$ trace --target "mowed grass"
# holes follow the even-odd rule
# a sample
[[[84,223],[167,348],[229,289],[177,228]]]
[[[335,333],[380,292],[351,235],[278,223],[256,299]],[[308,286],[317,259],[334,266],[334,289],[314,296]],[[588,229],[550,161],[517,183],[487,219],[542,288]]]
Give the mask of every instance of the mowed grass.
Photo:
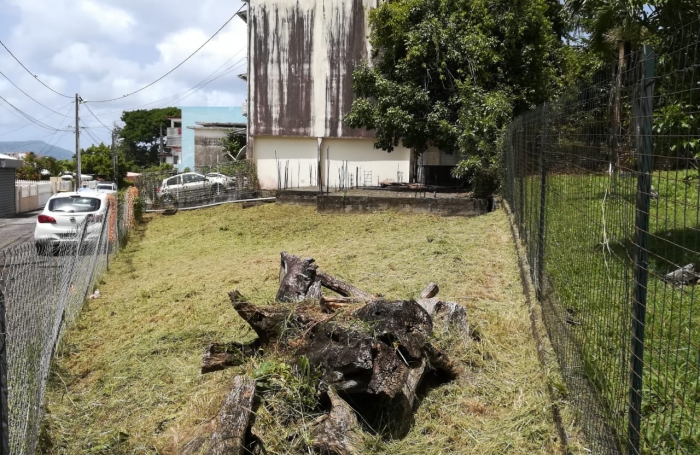
[[[252,303],[263,304],[273,301],[278,285],[280,251],[315,258],[321,269],[371,292],[402,299],[416,297],[429,280],[439,283],[441,297],[465,304],[475,340],[452,352],[466,370],[458,380],[430,390],[417,408],[413,427],[405,439],[393,441],[371,436],[364,438],[363,453],[410,454],[519,454],[552,453],[558,450],[557,432],[552,421],[552,402],[547,390],[547,377],[539,364],[507,219],[501,211],[470,219],[384,213],[365,215],[318,215],[314,208],[270,205],[243,210],[235,204],[181,213],[174,216],[152,216],[141,226],[100,283],[101,298],[87,302],[75,325],[67,331],[54,362],[47,392],[46,415],[42,431],[42,454],[176,454],[191,439],[211,431],[211,424],[236,373],[249,372],[262,360],[251,360],[251,364],[205,375],[199,373],[202,351],[210,342],[247,341],[255,336],[232,309],[226,293],[237,287]],[[268,453],[287,453],[284,446],[268,443]]]

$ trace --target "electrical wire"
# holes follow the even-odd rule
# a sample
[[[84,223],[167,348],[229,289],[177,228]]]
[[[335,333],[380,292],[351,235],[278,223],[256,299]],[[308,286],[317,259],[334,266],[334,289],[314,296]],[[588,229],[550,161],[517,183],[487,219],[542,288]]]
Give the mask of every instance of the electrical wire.
[[[0,134],[0,136],[3,136],[20,130],[32,125],[32,123],[28,123],[26,124],[13,130],[8,131]],[[62,109],[70,105],[73,105],[74,101],[72,101],[65,105],[58,109]],[[49,117],[54,114],[49,114],[45,116],[39,119],[39,120],[43,120]],[[13,113],[16,117],[16,114],[15,114],[3,105],[0,105],[1,106],[5,109]]]
[[[21,115],[31,122],[40,127],[49,130],[53,130],[60,131],[60,129],[56,128],[44,123],[37,119],[24,112],[18,108],[1,96],[0,95],[0,100],[2,100],[10,106]]]
[[[110,134],[112,133],[112,129],[111,129],[104,124],[96,115],[90,108],[87,103],[83,103],[84,105],[92,115],[106,130],[110,132]]]
[[[198,48],[180,63],[162,76],[152,82],[133,92],[114,98],[102,100],[86,100],[86,102],[99,103],[109,102],[114,101],[128,97],[140,92],[153,85],[161,80],[176,70],[196,54],[207,44],[222,31],[224,27],[229,24],[240,11],[243,10],[244,6],[240,6],[242,7],[235,13],[206,41]]]
[[[20,60],[16,57],[2,41],[0,41],[0,45],[2,45],[9,54],[24,68],[26,72],[33,76],[38,82],[51,91],[60,96],[67,98],[73,98],[72,96],[66,95],[59,92],[55,90],[49,86],[39,79],[37,75],[33,74]]]
[[[53,146],[51,142],[58,131],[54,131],[48,141],[46,141],[45,145],[38,154],[40,155],[44,153],[44,151],[50,144],[52,148]],[[66,118],[70,118],[66,114],[59,125],[59,128],[61,128]],[[62,132],[60,136],[58,137],[63,137],[61,136],[65,134],[68,132]],[[70,103],[71,105],[74,103]]]
[[[23,90],[18,86],[7,76],[1,71],[0,70],[0,75],[2,75],[6,79],[16,88],[26,96],[36,103],[48,110],[58,115],[64,116],[63,115],[63,114],[52,109],[38,101]]]

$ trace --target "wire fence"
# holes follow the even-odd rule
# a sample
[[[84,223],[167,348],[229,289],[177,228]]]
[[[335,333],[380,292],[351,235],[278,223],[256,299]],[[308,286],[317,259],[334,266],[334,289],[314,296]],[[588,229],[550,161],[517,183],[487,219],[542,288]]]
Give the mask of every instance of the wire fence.
[[[72,324],[86,299],[95,296],[95,285],[108,267],[110,261],[126,240],[135,223],[136,190],[131,188],[126,193],[109,197],[107,211],[103,219],[95,218],[87,219],[71,232],[63,234],[64,241],[57,246],[31,242],[0,251],[0,454],[31,455],[35,453],[43,411],[43,400],[52,357],[65,329]]]
[[[176,208],[189,208],[200,207],[253,198],[257,195],[257,175],[254,165],[246,160],[222,164],[200,167],[196,167],[194,172],[179,173],[175,171],[154,172],[141,174],[136,181],[136,186],[147,211],[166,210]]]
[[[700,454],[700,307],[698,286],[700,253],[700,21],[679,29],[672,37],[655,44],[656,53],[648,46],[596,72],[581,88],[517,117],[508,127],[503,143],[504,194],[526,248],[532,275],[549,332],[567,383],[567,394],[581,412],[581,419],[592,453],[665,454]]]

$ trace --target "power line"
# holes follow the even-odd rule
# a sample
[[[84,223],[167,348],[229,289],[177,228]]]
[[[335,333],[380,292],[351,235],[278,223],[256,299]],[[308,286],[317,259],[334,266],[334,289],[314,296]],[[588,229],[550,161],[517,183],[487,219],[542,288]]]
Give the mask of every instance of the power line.
[[[20,130],[32,125],[32,123],[28,123],[26,124],[13,130],[8,131],[0,134],[0,136],[3,136]],[[65,105],[58,109],[62,109],[68,106],[72,106],[73,102],[72,100],[71,102],[66,105]],[[49,114],[45,116],[37,120],[43,120],[49,117],[54,114]],[[0,105],[2,107],[15,115],[14,112],[11,111],[3,105]]]
[[[35,79],[45,87],[53,92],[58,95],[67,98],[72,98],[72,97],[61,93],[55,90],[47,85],[42,81],[38,77],[38,76],[32,73],[7,47],[1,40],[0,45],[2,45],[9,54],[24,68],[26,72],[33,76]]]
[[[104,124],[95,114],[86,103],[83,103],[88,110],[92,115],[105,129],[111,133],[112,133],[112,129],[111,129]]]
[[[54,137],[58,131],[54,131],[52,135],[42,148],[40,152],[39,151],[39,155],[43,154],[44,151],[49,145],[54,146],[50,144]],[[66,115],[61,121],[60,125],[59,123],[59,127],[60,129],[65,121],[65,119],[69,117]],[[72,103],[73,102],[69,103],[69,109],[72,109]],[[66,132],[62,132],[61,135],[68,133]]]
[[[1,71],[0,70],[0,75],[4,76],[8,81],[11,84],[26,96],[36,103],[48,110],[58,115],[63,115],[38,101],[34,98],[28,94],[18,86],[7,76]]]
[[[115,98],[102,100],[86,100],[85,102],[99,103],[115,101],[116,100],[122,99],[140,92],[158,82],[173,72],[181,66],[197,53],[207,44],[223,30],[223,28],[245,7],[241,5],[241,8],[235,13],[206,41],[183,61],[162,76],[152,82],[141,88],[133,92]]]
[[[17,112],[21,115],[26,119],[38,126],[45,129],[50,130],[60,131],[60,129],[51,126],[42,122],[31,116],[15,106],[0,95],[0,100],[2,100],[10,106]]]

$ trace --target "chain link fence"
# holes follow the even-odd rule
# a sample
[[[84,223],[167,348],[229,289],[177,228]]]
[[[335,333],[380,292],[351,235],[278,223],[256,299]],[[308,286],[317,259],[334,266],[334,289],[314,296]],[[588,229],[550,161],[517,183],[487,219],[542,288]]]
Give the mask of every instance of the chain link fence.
[[[237,161],[224,164],[200,167],[196,167],[194,172],[179,173],[175,171],[147,172],[141,174],[135,182],[147,211],[154,211],[200,207],[253,198],[257,195],[257,175],[254,164],[247,161]]]
[[[632,54],[598,71],[579,89],[515,118],[504,136],[504,195],[526,249],[533,280],[543,309],[545,321],[565,377],[569,399],[577,405],[592,453],[665,454],[700,454],[700,307],[698,286],[700,254],[700,22],[692,22],[663,41]]]
[[[86,299],[94,297],[95,285],[107,268],[112,257],[124,243],[134,225],[134,207],[137,193],[133,188],[121,194],[108,197],[108,207],[104,219],[88,219],[64,236],[72,240],[56,247],[30,242],[0,251],[0,377],[0,454],[31,455],[35,453],[43,411],[43,400],[51,359],[65,329],[73,323]]]

